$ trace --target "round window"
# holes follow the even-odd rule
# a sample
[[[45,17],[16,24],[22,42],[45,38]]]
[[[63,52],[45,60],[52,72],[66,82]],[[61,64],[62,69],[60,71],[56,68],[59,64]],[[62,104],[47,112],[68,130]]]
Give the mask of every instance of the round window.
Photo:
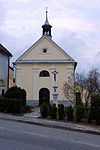
[[[47,51],[47,49],[45,47],[43,50],[43,53],[46,53]]]

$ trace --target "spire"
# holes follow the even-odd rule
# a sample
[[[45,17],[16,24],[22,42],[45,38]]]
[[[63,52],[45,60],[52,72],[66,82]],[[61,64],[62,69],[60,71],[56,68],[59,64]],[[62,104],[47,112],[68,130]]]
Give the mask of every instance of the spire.
[[[51,29],[52,27],[49,23],[48,19],[48,15],[47,6],[46,8],[46,19],[44,25],[42,26],[43,30],[43,35],[47,35],[51,37],[52,37],[51,34]]]
[[[45,24],[48,25],[49,25],[48,18],[48,14],[47,16],[48,12],[46,9],[46,19]]]

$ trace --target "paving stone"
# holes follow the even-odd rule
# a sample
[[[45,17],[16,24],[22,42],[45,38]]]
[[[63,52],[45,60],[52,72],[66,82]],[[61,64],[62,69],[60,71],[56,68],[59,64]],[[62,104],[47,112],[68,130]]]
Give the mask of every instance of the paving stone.
[[[24,117],[30,117],[33,118],[31,117],[35,118],[39,118],[41,116],[40,113],[40,107],[37,107],[33,108],[33,109],[31,113],[24,114]]]

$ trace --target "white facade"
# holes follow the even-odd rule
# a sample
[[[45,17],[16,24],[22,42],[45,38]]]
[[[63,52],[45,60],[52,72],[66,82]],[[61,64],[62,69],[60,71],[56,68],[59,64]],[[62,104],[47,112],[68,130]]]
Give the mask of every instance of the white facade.
[[[44,102],[50,103],[53,101],[54,95],[53,97],[54,91],[53,92],[54,81],[52,72],[56,69],[57,73],[58,72],[56,84],[58,88],[57,90],[58,92],[58,100],[61,101],[66,100],[64,97],[62,89],[64,83],[66,80],[67,82],[69,75],[73,85],[74,83],[74,73],[76,65],[76,62],[63,50],[52,40],[51,30],[52,26],[49,24],[47,14],[47,10],[46,13],[46,20],[44,25],[42,26],[43,30],[43,34],[41,38],[28,49],[23,55],[18,58],[14,64],[16,65],[16,85],[20,87],[25,89],[27,93],[27,100],[41,105],[43,101]]]
[[[58,101],[61,101],[66,100],[64,97],[62,89],[64,82],[68,80],[69,76],[73,85],[74,83],[74,72],[76,64],[76,62],[66,53],[55,43],[46,35],[45,35],[40,39],[18,59],[17,60],[15,63],[16,67],[16,84],[17,86],[25,89],[27,93],[27,100],[39,104],[40,99],[41,101],[41,96],[40,92],[43,88],[44,90],[46,89],[48,90],[50,102],[54,101],[53,100],[53,85],[54,87],[53,79],[54,81],[52,72],[56,69],[57,72],[59,72],[57,76],[57,82],[56,82],[58,87],[57,92],[58,90]],[[40,73],[45,70],[49,73],[49,76],[47,77],[42,77],[41,78]],[[43,52],[44,48],[48,51],[45,53]]]
[[[0,43],[0,82],[3,81],[5,85],[5,87],[3,84],[3,87],[0,83],[0,97],[2,94],[3,89],[5,93],[6,89],[7,90],[9,82],[9,57],[13,55],[9,54],[11,53],[9,52],[3,47],[2,46]]]

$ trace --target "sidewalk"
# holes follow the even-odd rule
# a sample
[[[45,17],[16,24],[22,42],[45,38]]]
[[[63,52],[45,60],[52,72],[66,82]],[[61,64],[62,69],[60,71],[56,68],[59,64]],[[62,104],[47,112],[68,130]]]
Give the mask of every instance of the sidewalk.
[[[60,129],[66,130],[77,131],[87,133],[100,135],[100,127],[98,126],[95,127],[86,125],[82,125],[73,123],[69,123],[60,121],[56,121],[43,119],[38,119],[30,117],[20,116],[15,116],[8,114],[0,113],[0,119],[5,120],[7,120],[17,122],[29,123],[30,124],[43,126],[48,127]]]

